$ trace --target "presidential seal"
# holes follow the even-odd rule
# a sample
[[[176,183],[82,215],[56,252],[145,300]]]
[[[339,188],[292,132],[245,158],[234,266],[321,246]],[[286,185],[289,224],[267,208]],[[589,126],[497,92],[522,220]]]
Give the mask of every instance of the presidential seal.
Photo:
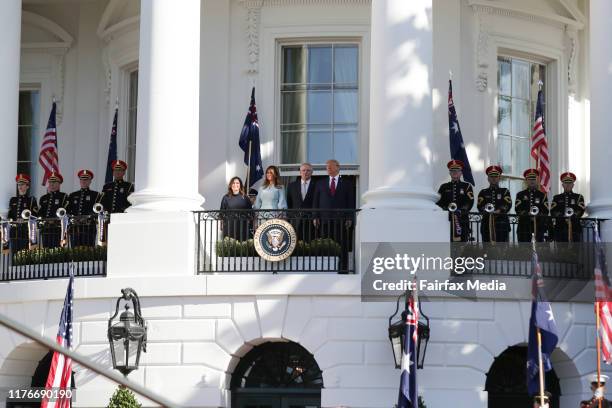
[[[297,240],[295,231],[291,224],[286,221],[278,219],[271,219],[261,224],[257,229],[254,235],[254,245],[257,252],[263,259],[274,262],[283,260],[289,257],[293,252],[296,246]]]

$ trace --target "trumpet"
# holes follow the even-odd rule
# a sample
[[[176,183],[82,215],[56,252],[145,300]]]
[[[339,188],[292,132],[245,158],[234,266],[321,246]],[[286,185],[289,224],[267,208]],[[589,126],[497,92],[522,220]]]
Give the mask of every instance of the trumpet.
[[[37,219],[37,217],[33,217],[31,212],[32,211],[28,209],[24,209],[21,214],[21,218],[25,220],[28,220],[32,218],[35,219]]]
[[[104,208],[102,204],[100,203],[95,203],[93,206],[93,212],[97,214],[102,213],[104,210]]]
[[[451,212],[456,212],[458,208],[457,204],[455,202],[451,202],[448,206],[448,211]]]
[[[568,207],[565,209],[564,216],[568,218],[573,216],[574,215],[574,211],[573,208],[569,207]]]
[[[59,218],[65,217],[67,213],[65,208],[61,207],[59,208],[58,208],[56,212],[56,216]]]
[[[529,214],[532,216],[537,216],[539,213],[539,207],[535,206],[531,206],[530,209]]]
[[[485,207],[485,211],[488,213],[493,213],[495,211],[495,207],[493,203],[487,203]]]

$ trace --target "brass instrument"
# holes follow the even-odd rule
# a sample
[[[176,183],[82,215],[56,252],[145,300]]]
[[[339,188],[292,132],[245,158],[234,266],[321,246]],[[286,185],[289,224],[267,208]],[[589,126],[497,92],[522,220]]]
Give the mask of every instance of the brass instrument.
[[[451,202],[448,206],[448,210],[451,216],[452,232],[453,230],[452,237],[452,241],[456,242],[461,241],[462,228],[459,217],[457,215],[458,207],[455,202]]]
[[[574,211],[572,207],[566,207],[564,214],[564,217],[568,217],[568,218],[573,216],[574,215]]]
[[[28,234],[29,248],[30,250],[38,248],[38,218],[32,215],[31,210],[27,209],[24,209],[21,214],[21,219],[27,220],[28,228]]]
[[[568,226],[567,231],[568,229],[568,242],[572,242],[573,229],[572,228],[572,222],[571,218],[574,214],[574,209],[571,207],[566,207],[564,213],[565,220]]]
[[[485,211],[488,213],[493,213],[495,210],[495,205],[492,203],[487,203],[485,206]]]
[[[535,206],[532,206],[530,209],[529,214],[532,216],[537,216],[539,213],[539,207]]]
[[[456,203],[455,202],[451,202],[448,206],[448,211],[453,213],[457,211],[458,207]]]
[[[537,222],[536,218],[539,213],[539,207],[538,207],[534,205],[530,207],[529,213],[532,217],[533,228],[532,229],[533,236],[537,238]]]
[[[99,246],[106,246],[106,213],[102,204],[100,203],[95,203],[93,207],[93,211],[97,216],[97,225],[96,244]]]
[[[485,210],[489,215],[488,220],[489,236],[489,240],[490,242],[494,242],[496,241],[495,232],[495,222],[494,217],[495,205],[492,203],[487,203],[485,206]]]
[[[8,221],[4,222],[0,222],[0,240],[1,250],[3,255],[7,255],[9,252],[10,223]]]
[[[60,220],[60,225],[61,229],[60,236],[60,247],[66,247],[68,243],[68,238],[67,234],[69,221],[66,209],[61,207],[56,210],[56,215]]]

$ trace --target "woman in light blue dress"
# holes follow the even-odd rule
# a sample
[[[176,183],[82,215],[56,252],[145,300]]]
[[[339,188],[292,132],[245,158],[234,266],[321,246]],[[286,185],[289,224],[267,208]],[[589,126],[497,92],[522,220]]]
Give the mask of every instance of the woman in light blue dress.
[[[280,172],[276,166],[271,165],[267,167],[265,174],[265,180],[257,196],[254,208],[257,209],[287,209],[287,205],[284,188],[280,182]]]

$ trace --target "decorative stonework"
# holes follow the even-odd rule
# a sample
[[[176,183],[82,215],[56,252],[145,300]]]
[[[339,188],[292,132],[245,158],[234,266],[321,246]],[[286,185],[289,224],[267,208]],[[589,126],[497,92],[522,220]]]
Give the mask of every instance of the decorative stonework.
[[[483,92],[487,89],[488,83],[488,74],[489,64],[488,60],[489,38],[490,37],[487,25],[486,16],[483,14],[478,14],[478,36],[476,48],[476,61],[477,65],[476,70],[477,75],[476,78],[476,86],[479,91]]]
[[[584,29],[584,23],[579,21],[556,14],[548,13],[541,13],[516,7],[503,3],[492,3],[491,1],[477,0],[469,0],[468,3],[472,8],[475,13],[480,14],[499,15],[499,16],[516,18],[545,24],[563,28],[567,25],[580,29]]]
[[[247,71],[251,75],[257,75],[258,71],[259,53],[259,34],[261,9],[263,5],[263,0],[243,0],[243,4],[247,9],[246,34],[247,45],[249,65]]]
[[[579,50],[578,32],[576,28],[567,25],[565,30],[567,42],[566,50],[567,54],[567,69],[568,91],[572,95],[576,93],[577,83],[577,58]]]
[[[105,83],[104,91],[105,99],[105,104],[109,107],[111,97],[112,81],[112,72],[109,51],[108,47],[105,47],[102,52],[102,58],[104,71]]]

